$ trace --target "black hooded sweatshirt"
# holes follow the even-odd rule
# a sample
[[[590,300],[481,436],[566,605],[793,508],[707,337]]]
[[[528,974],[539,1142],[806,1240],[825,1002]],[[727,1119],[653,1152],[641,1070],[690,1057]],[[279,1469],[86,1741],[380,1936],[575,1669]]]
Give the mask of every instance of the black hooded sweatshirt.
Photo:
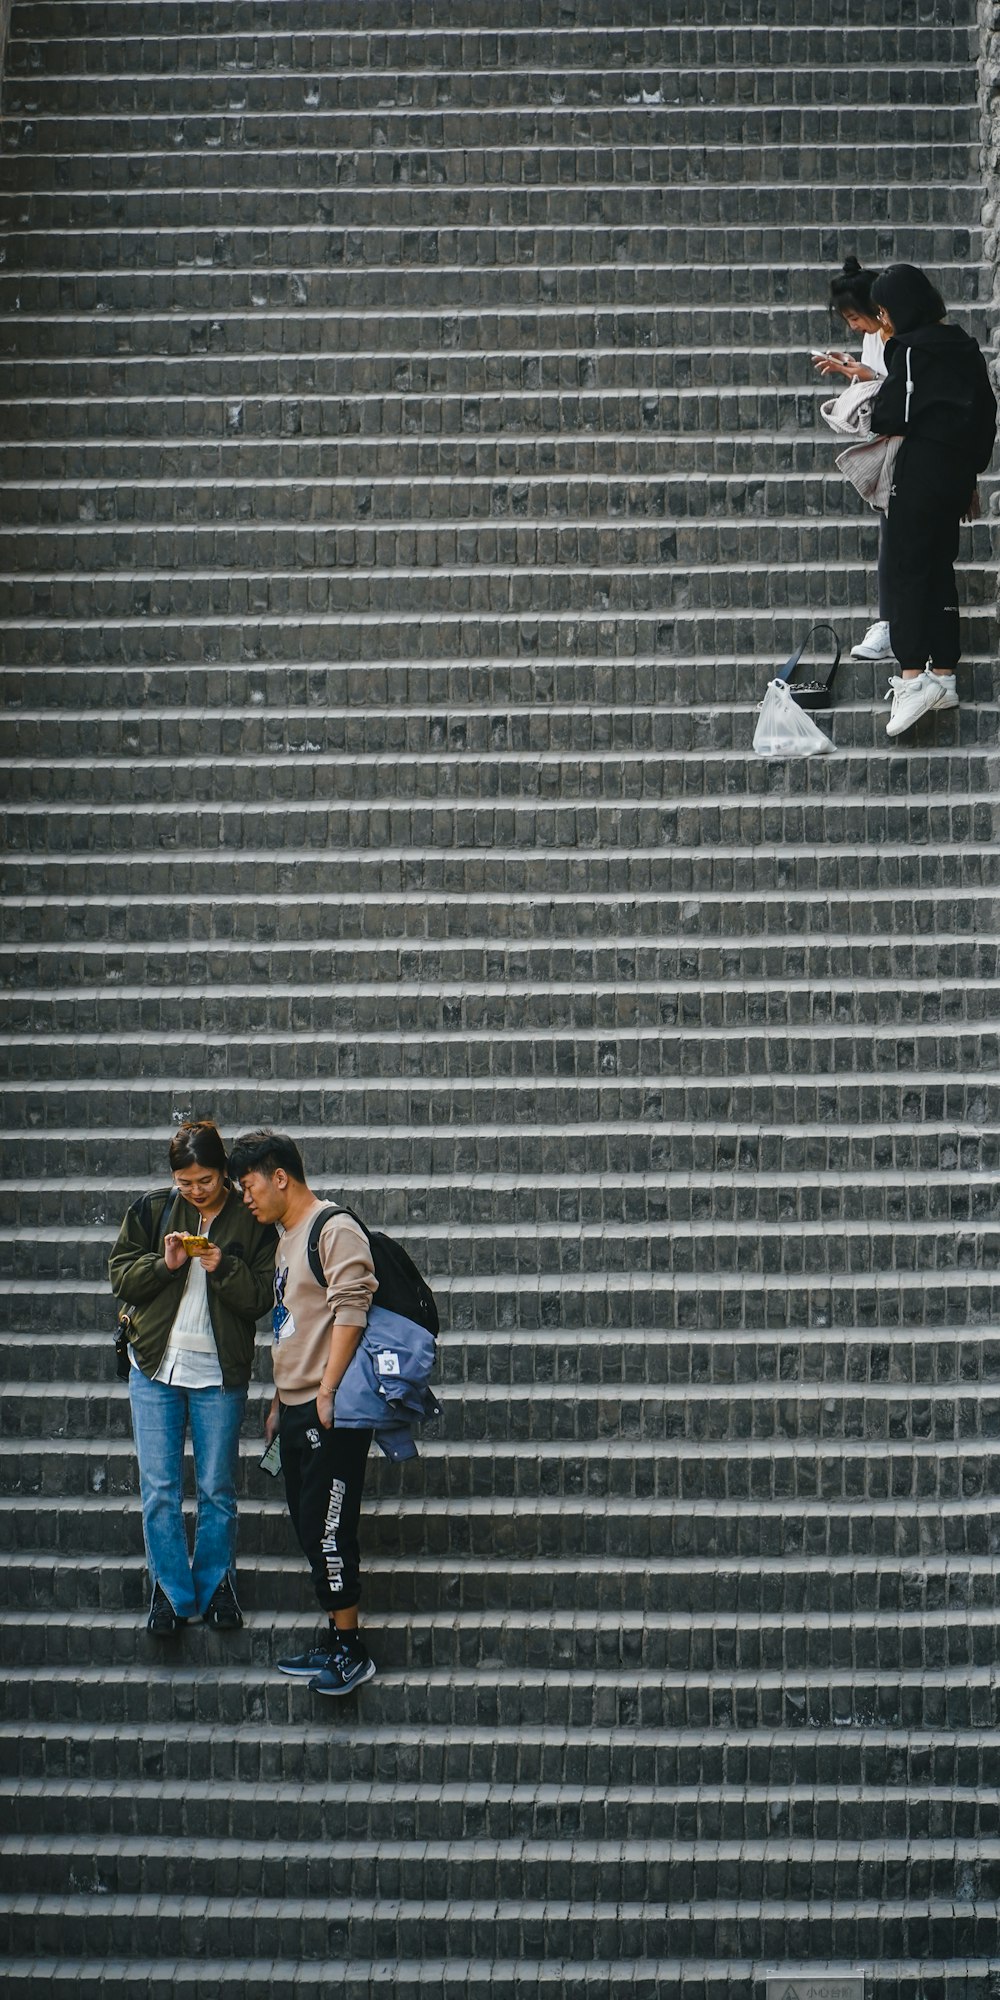
[[[943,322],[918,327],[908,334],[893,336],[886,345],[887,377],[872,405],[872,426],[876,435],[920,438],[949,450],[968,465],[973,476],[986,469],[993,451],[997,428],[997,405],[984,358],[976,341],[961,328]],[[909,352],[911,385],[908,403],[907,358]]]

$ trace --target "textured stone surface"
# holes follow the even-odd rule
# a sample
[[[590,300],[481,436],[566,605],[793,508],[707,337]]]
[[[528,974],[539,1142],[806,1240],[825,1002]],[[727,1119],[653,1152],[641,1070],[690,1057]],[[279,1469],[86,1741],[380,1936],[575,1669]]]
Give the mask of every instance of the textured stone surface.
[[[579,0],[570,15],[533,0],[379,0],[245,0],[36,0],[16,8],[3,91],[0,304],[0,671],[8,835],[0,940],[4,1146],[0,1800],[7,1832],[0,1975],[11,1993],[65,2000],[292,2000],[321,1986],[360,2000],[389,1987],[420,2000],[761,2000],[768,1967],[869,1968],[871,2000],[996,2000],[1000,1420],[995,605],[991,514],[965,534],[963,707],[887,744],[880,671],[845,663],[827,762],[769,766],[749,754],[755,706],[771,669],[817,617],[857,639],[872,609],[875,528],[834,470],[806,350],[827,342],[826,281],[846,253],[932,265],[957,313],[982,336],[994,315],[997,31],[993,4],[717,1]],[[444,1426],[414,1467],[372,1469],[366,1605],[379,1678],[333,1715],[272,1670],[312,1622],[278,1497],[256,1467],[268,1369],[262,1342],[240,1475],[243,1633],[188,1631],[170,1665],[146,1638],[141,1534],[126,1401],[112,1374],[104,1257],[125,1203],[162,1174],[170,1124],[188,1113],[296,1129],[318,1186],[337,1186],[412,1245],[442,1299]]]

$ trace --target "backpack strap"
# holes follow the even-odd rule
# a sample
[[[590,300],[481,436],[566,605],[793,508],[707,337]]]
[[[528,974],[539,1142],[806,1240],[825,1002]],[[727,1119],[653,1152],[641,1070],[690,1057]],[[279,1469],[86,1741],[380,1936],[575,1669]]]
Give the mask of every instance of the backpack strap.
[[[178,1198],[176,1190],[170,1189],[161,1195],[157,1193],[148,1193],[141,1198],[138,1207],[143,1225],[148,1231],[152,1249],[161,1246],[167,1232],[168,1216],[172,1216]],[[158,1201],[162,1201],[158,1219],[154,1222],[154,1206]]]
[[[317,1283],[326,1288],[326,1277],[320,1257],[319,1244],[323,1229],[331,1218],[339,1214],[346,1214],[357,1223],[370,1243],[370,1233],[364,1224],[354,1211],[342,1206],[325,1207],[315,1218],[310,1230],[307,1247],[307,1258],[310,1269]]]

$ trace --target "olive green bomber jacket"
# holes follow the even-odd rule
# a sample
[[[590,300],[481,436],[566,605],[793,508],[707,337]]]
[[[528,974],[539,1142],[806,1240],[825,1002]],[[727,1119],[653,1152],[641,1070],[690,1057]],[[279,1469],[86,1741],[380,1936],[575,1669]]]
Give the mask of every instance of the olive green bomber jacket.
[[[126,1214],[108,1264],[112,1290],[121,1303],[135,1308],[130,1339],[135,1359],[144,1374],[154,1377],[162,1361],[187,1277],[187,1263],[177,1273],[168,1270],[161,1250],[166,1229],[197,1234],[200,1227],[199,1211],[174,1190],[143,1196]],[[256,1221],[235,1191],[230,1193],[224,1207],[212,1221],[207,1233],[224,1251],[218,1271],[206,1274],[211,1319],[226,1389],[247,1386],[253,1365],[256,1323],[272,1302],[277,1231]]]

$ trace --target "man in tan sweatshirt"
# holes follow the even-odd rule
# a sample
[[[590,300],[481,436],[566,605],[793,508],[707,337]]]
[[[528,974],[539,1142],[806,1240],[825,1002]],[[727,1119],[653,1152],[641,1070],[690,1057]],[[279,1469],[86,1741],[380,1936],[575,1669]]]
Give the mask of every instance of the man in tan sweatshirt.
[[[362,1337],[377,1284],[367,1237],[353,1218],[343,1212],[328,1219],[317,1241],[325,1285],[320,1285],[309,1266],[309,1235],[324,1206],[308,1187],[300,1151],[289,1136],[262,1131],[241,1135],[229,1158],[230,1177],[241,1184],[244,1202],[259,1222],[276,1224],[280,1234],[276,1256],[272,1354],[275,1392],[264,1430],[268,1444],[278,1435],[288,1508],[330,1625],[312,1649],[276,1662],[282,1672],[307,1679],[314,1691],[335,1696],[347,1694],[374,1676],[376,1669],[357,1628],[361,1590],[359,1518],[372,1431],[336,1426],[335,1393]]]

